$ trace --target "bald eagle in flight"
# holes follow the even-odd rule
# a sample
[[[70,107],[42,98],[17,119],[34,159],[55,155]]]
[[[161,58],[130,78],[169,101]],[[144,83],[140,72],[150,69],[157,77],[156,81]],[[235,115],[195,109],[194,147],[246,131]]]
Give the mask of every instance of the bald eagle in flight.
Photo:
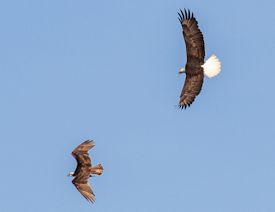
[[[90,177],[95,174],[96,175],[101,175],[103,171],[103,168],[101,164],[92,167],[91,162],[88,151],[93,147],[95,146],[94,142],[91,140],[87,140],[81,144],[74,149],[72,153],[73,157],[77,160],[77,166],[75,171],[68,174],[68,176],[72,176],[75,177],[72,181],[72,182],[80,193],[90,202],[94,203],[95,199],[95,196],[88,181],[89,177]]]
[[[209,59],[205,61],[205,49],[203,35],[198,27],[198,23],[196,19],[193,14],[188,11],[184,10],[184,13],[181,9],[179,14],[179,20],[181,24],[186,47],[187,55],[187,62],[184,68],[180,68],[179,74],[186,73],[185,82],[181,92],[179,104],[179,108],[183,109],[192,104],[196,97],[200,92],[203,84],[204,76],[205,75],[210,78],[211,78],[219,74],[221,70],[221,64],[218,58],[213,54]]]

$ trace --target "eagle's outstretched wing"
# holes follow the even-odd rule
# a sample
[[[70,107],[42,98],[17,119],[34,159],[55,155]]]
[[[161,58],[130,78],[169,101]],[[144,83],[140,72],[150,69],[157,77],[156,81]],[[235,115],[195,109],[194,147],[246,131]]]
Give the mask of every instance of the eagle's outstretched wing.
[[[90,185],[89,186],[88,180],[90,175],[89,172],[80,172],[72,181],[72,182],[80,193],[90,202],[94,203],[95,201],[95,196]]]
[[[87,140],[85,141],[74,149],[72,153],[73,157],[77,160],[77,165],[76,172],[80,167],[87,166],[91,167],[91,159],[90,159],[88,151],[93,147],[95,146],[95,143],[91,140]]]
[[[205,56],[205,49],[203,35],[200,30],[198,26],[198,23],[193,14],[192,12],[192,15],[188,9],[188,13],[185,9],[183,14],[182,10],[178,13],[179,17],[179,20],[182,26],[183,34],[186,46],[187,58],[187,65],[189,62],[193,65],[195,63],[200,63],[197,65],[203,65]]]
[[[190,106],[200,92],[202,87],[204,77],[203,72],[202,74],[192,75],[186,75],[185,82],[180,96],[179,107],[182,109],[188,107],[186,106]]]
[[[181,109],[190,106],[200,92],[202,87],[204,77],[202,65],[204,64],[205,50],[203,36],[199,28],[198,29],[198,24],[193,14],[188,11],[184,10],[184,12],[181,10],[179,14],[179,20],[182,26],[184,39],[185,40],[187,56],[186,72],[186,76],[185,81],[180,97],[179,106]]]

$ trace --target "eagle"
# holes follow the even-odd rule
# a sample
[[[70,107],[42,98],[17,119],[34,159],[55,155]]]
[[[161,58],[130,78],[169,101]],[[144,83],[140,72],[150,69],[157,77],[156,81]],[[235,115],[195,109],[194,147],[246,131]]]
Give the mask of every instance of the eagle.
[[[187,62],[184,68],[179,69],[179,74],[185,73],[186,75],[185,82],[180,95],[179,108],[183,109],[189,107],[194,101],[196,97],[201,91],[204,79],[204,75],[211,78],[219,74],[221,70],[221,63],[217,57],[213,55],[205,61],[205,47],[203,35],[198,26],[198,23],[196,19],[189,9],[188,10],[184,9],[184,13],[181,9],[179,13],[178,11],[179,18],[178,18],[181,24],[186,47],[187,55]]]
[[[86,140],[75,148],[72,153],[72,155],[77,161],[77,166],[75,171],[73,172],[69,172],[68,176],[72,176],[75,178],[71,181],[77,189],[89,202],[94,203],[95,201],[95,196],[90,185],[89,184],[88,179],[94,175],[101,175],[103,171],[103,168],[101,164],[95,165],[97,166],[92,166],[88,151],[95,146],[95,145],[94,141],[90,140]]]

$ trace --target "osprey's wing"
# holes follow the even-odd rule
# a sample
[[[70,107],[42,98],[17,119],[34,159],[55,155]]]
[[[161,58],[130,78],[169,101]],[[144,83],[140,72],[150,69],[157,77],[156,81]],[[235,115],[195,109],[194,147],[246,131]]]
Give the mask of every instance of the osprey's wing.
[[[77,169],[81,166],[91,166],[91,159],[90,159],[88,151],[93,147],[95,146],[94,142],[91,140],[87,140],[81,144],[74,149],[72,153],[73,157],[77,160],[78,166],[77,164]]]
[[[192,63],[192,66],[194,63],[198,63],[198,65],[202,65],[204,63],[205,51],[203,36],[198,26],[198,21],[194,18],[193,13],[191,15],[189,9],[188,12],[185,9],[183,14],[183,12],[181,9],[179,15],[179,20],[182,26],[184,39],[185,40],[187,55],[187,63]]]
[[[193,75],[186,75],[185,82],[180,96],[179,107],[182,109],[188,107],[186,106],[190,106],[195,99],[198,94],[200,93],[202,86],[204,78],[204,76],[202,72],[201,74]]]
[[[94,203],[95,201],[95,196],[92,190],[90,184],[89,186],[88,179],[90,174],[88,173],[79,173],[72,181],[72,182],[80,193],[90,202]]]

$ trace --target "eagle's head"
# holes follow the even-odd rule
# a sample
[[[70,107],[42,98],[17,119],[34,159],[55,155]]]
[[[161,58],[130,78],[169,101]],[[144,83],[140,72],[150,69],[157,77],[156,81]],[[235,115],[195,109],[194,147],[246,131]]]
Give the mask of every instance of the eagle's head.
[[[69,172],[67,176],[74,176],[74,172]]]
[[[180,74],[185,73],[185,68],[180,68],[180,69],[178,73]]]

